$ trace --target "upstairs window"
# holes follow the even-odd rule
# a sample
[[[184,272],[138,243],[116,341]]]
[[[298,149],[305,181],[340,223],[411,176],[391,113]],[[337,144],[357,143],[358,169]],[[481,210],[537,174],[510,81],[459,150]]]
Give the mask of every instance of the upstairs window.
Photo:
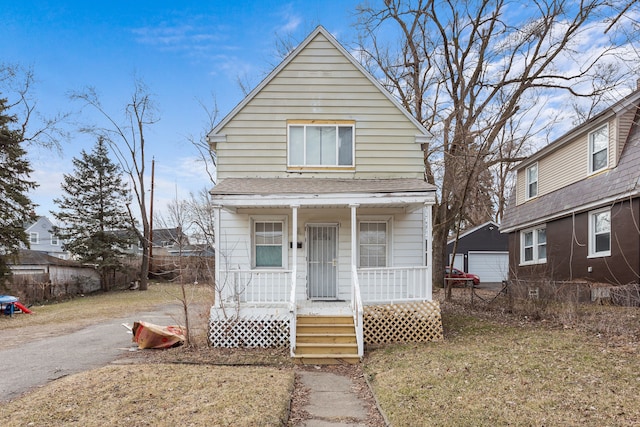
[[[606,125],[589,134],[589,172],[594,173],[608,167],[608,153],[609,137],[608,126]]]
[[[597,211],[589,213],[589,256],[596,257],[609,256],[611,253],[611,218],[610,209]]]
[[[542,228],[528,230],[521,232],[521,264],[531,264],[546,263],[546,228],[542,227]]]
[[[536,163],[526,169],[526,199],[532,198],[537,196],[538,192],[538,164]]]
[[[29,240],[30,244],[39,244],[39,233],[37,232],[30,232],[29,235]]]
[[[59,240],[57,236],[53,234],[51,234],[51,245],[58,246],[59,244]]]
[[[354,123],[319,124],[290,124],[288,130],[288,165],[292,167],[307,167],[354,166]]]

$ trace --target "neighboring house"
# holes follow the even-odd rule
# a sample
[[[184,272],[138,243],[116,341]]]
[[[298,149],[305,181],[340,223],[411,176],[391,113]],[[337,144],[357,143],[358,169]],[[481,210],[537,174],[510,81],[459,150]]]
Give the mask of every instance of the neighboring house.
[[[166,248],[168,255],[173,256],[203,257],[213,257],[215,253],[214,248],[209,245],[205,244],[187,244],[182,246],[176,245]]]
[[[362,356],[364,343],[428,339],[442,337],[439,304],[432,302],[431,263],[431,213],[436,187],[425,182],[422,144],[428,141],[428,133],[322,26],[316,29],[209,133],[208,140],[217,155],[217,184],[211,192],[216,214],[216,301],[212,311],[210,336],[213,346],[291,346],[291,355],[305,362],[328,361],[332,352],[335,359],[355,361]],[[352,340],[342,331],[331,336],[337,348],[326,348],[305,323],[316,321],[320,326],[332,322],[350,323]],[[347,315],[342,320],[312,319],[310,315]]]
[[[38,216],[36,221],[24,227],[29,240],[31,250],[47,253],[49,255],[65,260],[70,258],[69,253],[63,249],[63,242],[52,232],[54,225],[46,216]]]
[[[482,283],[499,283],[508,278],[509,265],[508,248],[508,237],[499,231],[499,225],[492,220],[483,224],[463,232],[458,237],[455,255],[454,267],[466,272],[478,275]],[[447,252],[447,258],[450,262],[453,254],[455,239],[448,241]]]
[[[69,294],[74,294],[95,292],[101,289],[100,278],[98,273],[95,268],[81,264],[75,261],[62,259],[52,256],[40,251],[21,249],[17,257],[9,260],[8,264],[14,276],[33,275],[40,277],[42,281],[51,286],[50,292],[52,297],[63,296]]]
[[[509,235],[510,268],[513,279],[545,278],[557,281],[580,280],[590,282],[617,284],[637,283],[640,270],[640,133],[639,120],[640,90],[637,90],[601,113],[569,132],[518,165],[515,191],[506,210],[500,231]]]
[[[177,255],[179,251],[180,247],[185,248],[189,245],[188,237],[183,233],[181,227],[157,229],[152,230],[152,255],[157,256]]]

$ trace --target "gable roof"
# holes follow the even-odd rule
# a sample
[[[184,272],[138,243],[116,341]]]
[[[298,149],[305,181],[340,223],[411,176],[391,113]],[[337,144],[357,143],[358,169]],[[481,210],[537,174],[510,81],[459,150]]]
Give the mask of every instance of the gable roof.
[[[416,142],[425,143],[430,140],[431,135],[427,129],[399,103],[399,101],[382,86],[345,48],[322,26],[318,26],[312,33],[308,35],[302,43],[298,46],[257,86],[226,116],[211,130],[207,136],[208,142],[216,142],[224,140],[225,136],[219,132],[264,88],[303,50],[319,35],[323,36],[354,65],[387,99],[393,103],[416,128],[420,134],[416,136]]]
[[[499,225],[496,222],[492,221],[487,221],[487,222],[467,230],[466,230],[458,236],[458,240],[459,240],[477,231],[482,229],[487,226],[492,225],[497,229],[499,229]],[[453,238],[448,240],[447,244],[451,244],[451,243],[455,242],[456,238]]]
[[[530,165],[560,148],[571,141],[578,135],[585,132],[585,129],[594,129],[619,114],[630,109],[636,108],[640,99],[640,89],[633,92],[598,114],[581,124],[575,127],[521,162],[516,169],[520,170]]]
[[[568,186],[516,206],[515,193],[511,196],[501,224],[501,232],[509,232],[543,223],[561,217],[607,205],[626,198],[640,195],[640,127],[638,121],[640,117],[640,110],[638,110],[628,137],[621,154],[619,162],[616,167],[578,181]],[[637,95],[636,100],[640,99]]]

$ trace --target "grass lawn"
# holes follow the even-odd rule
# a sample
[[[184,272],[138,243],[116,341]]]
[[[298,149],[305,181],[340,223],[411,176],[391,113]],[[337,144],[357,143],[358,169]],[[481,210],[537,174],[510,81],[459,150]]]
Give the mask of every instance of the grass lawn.
[[[640,426],[640,407],[637,402],[640,379],[639,358],[640,313],[637,308],[590,306],[545,315],[535,321],[522,315],[496,314],[506,310],[499,302],[493,313],[454,303],[442,303],[445,339],[437,343],[391,345],[368,350],[362,366],[384,413],[393,426]],[[146,351],[132,364],[113,365],[60,379],[11,402],[0,404],[0,419],[8,426],[108,425],[279,426],[285,422],[295,376],[287,350],[249,350],[211,349],[200,341],[192,348],[181,347],[163,351]],[[152,284],[146,292],[118,292],[75,299],[71,301],[34,308],[34,316],[0,317],[0,339],[20,328],[20,336],[39,337],[30,333],[44,329],[57,330],[95,322],[113,315],[113,306],[121,312],[149,309],[157,305],[179,302],[179,285]],[[206,314],[213,297],[209,288],[188,287],[189,300],[193,302],[193,320],[199,328],[206,329]]]
[[[365,371],[382,408],[393,426],[631,426],[640,424],[640,407],[637,403],[640,375],[637,343],[612,345],[597,335],[560,327],[547,327],[544,323],[504,322],[468,315],[461,311],[447,313],[445,304],[443,318],[446,340],[418,345],[394,345],[368,352],[365,362]]]

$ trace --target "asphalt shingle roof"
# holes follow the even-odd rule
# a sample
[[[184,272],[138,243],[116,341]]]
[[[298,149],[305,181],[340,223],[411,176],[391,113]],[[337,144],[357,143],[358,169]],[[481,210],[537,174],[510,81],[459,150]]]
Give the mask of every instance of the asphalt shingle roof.
[[[436,187],[420,179],[343,179],[321,178],[227,178],[219,182],[211,191],[211,195],[266,195],[289,194],[324,194],[347,193],[395,193],[435,191]]]

